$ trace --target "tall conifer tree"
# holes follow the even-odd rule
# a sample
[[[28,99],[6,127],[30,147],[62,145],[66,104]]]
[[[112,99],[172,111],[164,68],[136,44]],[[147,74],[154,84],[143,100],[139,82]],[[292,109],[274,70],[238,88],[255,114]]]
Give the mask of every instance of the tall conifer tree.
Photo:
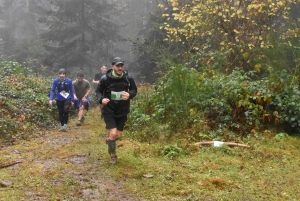
[[[9,57],[15,59],[20,62],[26,61],[27,59],[36,58],[36,56],[39,56],[42,51],[41,48],[37,51],[34,51],[33,48],[38,46],[38,33],[36,29],[37,25],[35,17],[36,16],[32,11],[31,4],[29,3],[33,0],[0,0],[0,42],[1,56],[5,58]],[[30,46],[26,45],[30,43]]]
[[[100,63],[104,58],[111,57],[109,54],[110,50],[113,46],[113,42],[119,37],[117,33],[117,27],[110,18],[110,13],[114,13],[114,6],[107,1],[101,0],[48,0],[51,7],[44,8],[45,16],[40,19],[40,22],[45,25],[45,31],[41,36],[48,50],[52,51],[52,56],[48,59],[49,64],[56,66],[58,68],[63,67],[69,69],[78,67],[79,69],[91,72],[91,67],[94,67]]]

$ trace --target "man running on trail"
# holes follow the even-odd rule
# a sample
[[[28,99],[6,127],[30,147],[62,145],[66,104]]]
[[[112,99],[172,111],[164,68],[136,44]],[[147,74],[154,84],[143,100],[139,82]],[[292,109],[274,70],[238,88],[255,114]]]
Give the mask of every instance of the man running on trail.
[[[88,110],[89,109],[90,101],[89,95],[91,91],[91,86],[89,81],[85,79],[84,78],[84,74],[82,73],[78,73],[77,75],[77,79],[72,83],[74,88],[74,95],[75,103],[75,107],[78,108],[78,119],[77,126],[81,126],[85,119],[84,116],[84,109]]]
[[[60,131],[66,132],[69,115],[69,110],[70,106],[74,104],[74,98],[72,81],[70,78],[66,78],[66,73],[65,69],[60,69],[58,75],[59,73],[59,77],[54,79],[50,93],[50,96],[49,105],[52,106],[53,99],[56,92],[56,103],[59,114],[59,118],[61,125]]]
[[[103,105],[102,110],[102,114],[107,127],[105,128],[109,130],[109,135],[106,141],[108,148],[108,152],[111,156],[110,163],[114,165],[117,161],[116,148],[116,141],[121,138],[124,127],[127,120],[127,115],[130,111],[130,100],[136,96],[137,92],[137,88],[133,78],[124,68],[124,63],[123,59],[119,57],[115,57],[112,62],[112,69],[108,70],[106,74],[101,78],[100,83],[96,89],[96,93],[99,103]]]

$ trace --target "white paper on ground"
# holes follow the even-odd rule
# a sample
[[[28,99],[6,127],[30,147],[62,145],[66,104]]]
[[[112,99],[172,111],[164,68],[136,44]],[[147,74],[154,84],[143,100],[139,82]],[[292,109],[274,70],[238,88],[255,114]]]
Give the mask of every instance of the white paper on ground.
[[[218,141],[214,141],[214,146],[217,147],[221,147],[224,143],[225,142]]]

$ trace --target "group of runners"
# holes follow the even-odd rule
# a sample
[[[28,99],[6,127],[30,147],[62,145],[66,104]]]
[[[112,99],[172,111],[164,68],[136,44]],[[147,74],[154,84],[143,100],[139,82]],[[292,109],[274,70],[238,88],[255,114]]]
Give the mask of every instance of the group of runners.
[[[130,111],[130,100],[136,96],[137,92],[137,88],[133,78],[124,67],[125,64],[123,59],[119,57],[116,57],[112,60],[111,69],[108,70],[106,65],[103,65],[100,72],[96,74],[92,82],[98,86],[95,91],[97,99],[99,103],[101,112],[101,118],[104,119],[109,134],[105,141],[108,147],[108,152],[110,156],[110,163],[114,165],[117,161],[116,148],[116,141],[121,138],[124,127],[127,120],[127,116]],[[60,123],[61,123],[60,131],[67,131],[69,115],[69,109],[72,104],[78,109],[78,120],[76,125],[81,126],[85,119],[84,116],[84,109],[88,110],[90,103],[90,96],[92,89],[90,82],[84,78],[84,73],[78,73],[76,80],[72,81],[71,79],[66,77],[66,72],[64,69],[60,69],[58,73],[59,77],[55,78],[52,84],[49,103],[51,106],[53,102],[54,97],[58,110]]]

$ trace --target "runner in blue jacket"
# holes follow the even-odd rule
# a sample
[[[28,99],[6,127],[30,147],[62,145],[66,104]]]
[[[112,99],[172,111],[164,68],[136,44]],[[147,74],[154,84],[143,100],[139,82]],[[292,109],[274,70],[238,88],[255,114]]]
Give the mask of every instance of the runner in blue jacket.
[[[58,110],[59,114],[59,119],[61,123],[61,126],[60,131],[66,131],[69,115],[69,110],[70,106],[74,104],[74,95],[72,81],[70,78],[66,78],[66,73],[64,69],[60,69],[58,75],[59,73],[59,77],[54,79],[51,90],[49,104],[52,105],[52,101],[56,92],[56,97],[55,97]]]

